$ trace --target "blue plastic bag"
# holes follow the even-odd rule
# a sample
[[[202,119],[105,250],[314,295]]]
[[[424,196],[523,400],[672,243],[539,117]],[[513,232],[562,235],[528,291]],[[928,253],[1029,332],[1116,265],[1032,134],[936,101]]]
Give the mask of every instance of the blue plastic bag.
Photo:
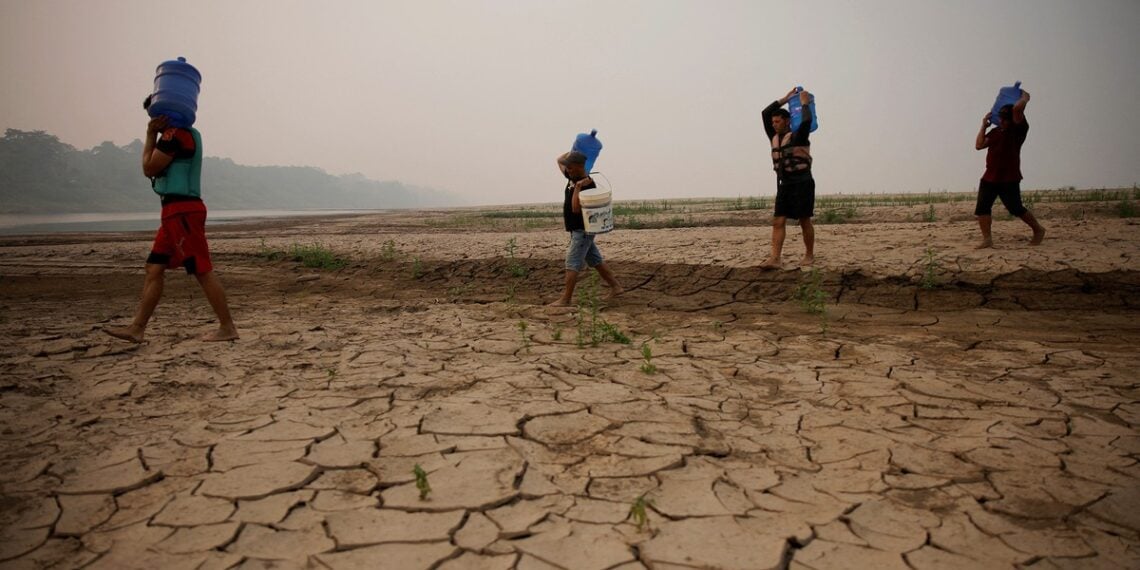
[[[596,137],[597,130],[593,129],[589,134],[583,133],[577,134],[571,150],[581,152],[586,155],[586,161],[585,168],[587,173],[592,172],[594,164],[599,156],[603,146],[602,142]]]
[[[796,87],[797,96],[791,98],[788,102],[791,121],[790,128],[792,131],[796,131],[802,122],[802,105],[797,94],[803,91],[802,85]],[[812,117],[812,123],[810,128],[810,132],[814,132],[817,130],[819,123],[815,105],[814,94],[810,98],[808,106]]]
[[[999,93],[996,99],[990,115],[990,123],[995,126],[1000,124],[999,111],[1003,106],[1016,104],[1020,99],[1022,95],[1021,82],[1017,81],[1013,86],[1008,86],[1000,88]]]

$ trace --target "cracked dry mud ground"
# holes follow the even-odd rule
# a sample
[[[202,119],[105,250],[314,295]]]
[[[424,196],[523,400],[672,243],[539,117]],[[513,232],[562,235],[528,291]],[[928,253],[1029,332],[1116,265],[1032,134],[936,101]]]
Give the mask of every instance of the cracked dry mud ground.
[[[829,302],[826,324],[790,299],[805,274],[748,269],[767,244],[764,228],[616,232],[599,243],[631,292],[600,313],[635,342],[578,348],[574,315],[541,307],[559,287],[562,231],[517,235],[528,279],[511,278],[502,244],[514,234],[394,231],[378,235],[381,217],[211,232],[217,263],[241,328],[241,341],[212,346],[192,339],[211,326],[209,309],[191,281],[172,272],[145,346],[106,339],[97,328],[128,319],[137,299],[146,234],[76,239],[7,240],[0,249],[0,568],[519,568],[795,568],[1140,568],[1140,380],[1136,226],[1120,220],[1097,220],[1098,230],[1055,224],[1045,245],[973,252],[971,224],[911,224],[819,227],[820,267]],[[318,239],[353,258],[350,268],[301,281],[313,271],[257,257],[266,235],[270,247]],[[916,288],[925,243],[939,245],[939,288]],[[627,518],[634,498],[649,497],[649,528],[640,530]],[[429,472],[431,499],[420,502],[411,472],[416,463]],[[650,340],[656,374],[642,373],[640,343]],[[394,239],[403,258],[380,260],[381,242]],[[1018,235],[1019,226],[997,223],[996,236]],[[412,278],[410,257],[421,257],[422,276]],[[792,230],[787,247],[795,260],[798,234]]]

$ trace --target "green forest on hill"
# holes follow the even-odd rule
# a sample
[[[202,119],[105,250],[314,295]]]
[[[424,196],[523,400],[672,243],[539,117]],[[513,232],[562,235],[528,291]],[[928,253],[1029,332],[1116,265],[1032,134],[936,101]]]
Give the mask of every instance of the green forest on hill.
[[[8,128],[0,142],[0,214],[34,213],[127,212],[156,210],[159,202],[141,171],[142,142],[137,139],[122,147],[108,141],[87,150],[80,150],[43,131],[25,131]],[[422,207],[455,204],[455,198],[437,190],[408,185],[395,181],[375,181],[358,174],[334,176],[318,168],[301,166],[248,166],[237,164],[227,158],[205,157],[203,167],[203,197],[212,209],[377,209]]]

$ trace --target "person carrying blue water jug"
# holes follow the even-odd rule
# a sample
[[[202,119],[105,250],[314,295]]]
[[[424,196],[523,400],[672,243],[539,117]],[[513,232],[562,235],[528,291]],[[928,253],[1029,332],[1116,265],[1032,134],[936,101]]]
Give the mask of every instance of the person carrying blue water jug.
[[[565,229],[571,235],[565,261],[564,288],[559,298],[547,306],[554,307],[566,307],[572,304],[574,291],[580,274],[590,268],[594,268],[611,289],[607,298],[613,298],[625,291],[605,262],[595,243],[595,235],[586,233],[579,193],[597,187],[585,168],[589,159],[585,153],[573,150],[559,156],[556,161],[558,168],[567,181],[564,191],[563,215]]]
[[[993,248],[991,229],[993,204],[999,197],[1010,214],[1023,220],[1032,230],[1031,245],[1041,244],[1046,231],[1022,202],[1019,182],[1023,179],[1020,167],[1020,150],[1027,137],[1029,126],[1024,113],[1031,96],[1017,85],[1013,88],[1021,92],[1015,103],[1001,105],[997,112],[997,126],[991,130],[986,131],[994,120],[992,110],[985,114],[975,142],[976,150],[987,150],[985,171],[979,183],[975,213],[982,236],[982,240],[976,249]]]
[[[224,290],[213,269],[205,233],[206,207],[200,196],[200,184],[203,150],[200,132],[190,126],[176,127],[171,125],[171,118],[165,115],[157,115],[148,122],[142,158],[143,174],[152,180],[152,188],[160,196],[162,205],[161,222],[145,266],[146,271],[141,299],[131,324],[125,327],[112,327],[103,329],[109,336],[142,344],[146,327],[162,295],[165,270],[184,266],[187,273],[196,278],[218,319],[218,329],[199,337],[205,341],[238,340],[238,333],[230,312]],[[153,96],[148,96],[143,103],[144,109],[150,112]]]
[[[771,145],[771,156],[778,183],[772,225],[771,252],[769,258],[758,267],[762,269],[777,269],[781,267],[781,254],[786,235],[786,222],[788,218],[799,220],[806,252],[799,265],[808,267],[814,263],[814,228],[812,221],[815,197],[815,183],[811,171],[812,161],[809,136],[814,122],[814,117],[811,111],[812,94],[796,86],[781,99],[772,102],[762,113],[762,120]],[[790,112],[781,108],[796,96],[800,103],[801,119],[797,128],[793,130]]]

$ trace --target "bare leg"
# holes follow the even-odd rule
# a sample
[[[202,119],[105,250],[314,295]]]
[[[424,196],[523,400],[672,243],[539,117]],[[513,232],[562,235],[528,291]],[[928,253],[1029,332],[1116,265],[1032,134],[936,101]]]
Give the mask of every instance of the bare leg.
[[[1033,229],[1033,236],[1030,241],[1030,245],[1038,245],[1042,242],[1046,232],[1045,228],[1038,222],[1031,212],[1027,211],[1019,217]]]
[[[104,332],[116,338],[136,343],[143,343],[145,329],[161,298],[164,287],[164,274],[166,269],[165,265],[147,263],[146,268],[146,273],[142,295],[131,325],[124,327],[103,328]]]
[[[205,274],[199,274],[195,275],[208,301],[218,318],[219,327],[215,332],[204,335],[199,339],[206,341],[218,341],[237,340],[239,336],[231,315],[223,288],[215,273],[212,271]]]
[[[560,298],[547,306],[553,307],[566,307],[571,305],[576,284],[579,272],[566,270],[564,280],[564,290]]]
[[[611,299],[623,293],[624,289],[616,279],[612,272],[606,264],[604,263],[595,266],[595,268],[599,274],[609,287],[610,291],[606,298]]]
[[[800,224],[803,234],[803,239],[805,246],[805,255],[799,266],[808,267],[813,266],[814,260],[814,227],[811,218],[804,218],[800,220]]]
[[[780,268],[780,259],[783,245],[786,235],[786,216],[773,217],[771,248],[771,253],[769,259],[759,266],[762,269],[776,269]]]
[[[992,221],[992,215],[981,215],[977,217],[978,224],[982,235],[982,240],[980,244],[975,247],[975,249],[979,249],[992,248],[993,246],[991,231]]]

